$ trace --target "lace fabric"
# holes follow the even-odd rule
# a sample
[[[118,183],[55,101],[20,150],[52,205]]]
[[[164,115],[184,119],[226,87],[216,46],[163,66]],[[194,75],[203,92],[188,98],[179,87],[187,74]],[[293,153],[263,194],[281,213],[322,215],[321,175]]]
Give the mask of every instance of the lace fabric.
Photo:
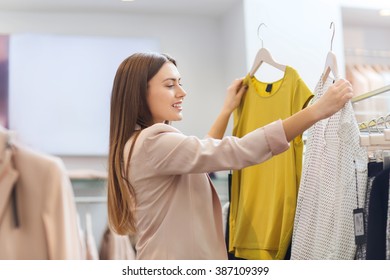
[[[308,131],[307,143],[294,223],[294,229],[292,243],[291,259],[354,259],[356,251],[353,220],[353,209],[360,208],[364,206],[367,177],[367,153],[359,144],[359,131],[351,102],[347,102],[344,108],[329,118],[320,121],[313,125]],[[333,81],[330,77],[322,84],[322,76],[315,89],[315,96],[312,101],[313,104],[324,94]]]

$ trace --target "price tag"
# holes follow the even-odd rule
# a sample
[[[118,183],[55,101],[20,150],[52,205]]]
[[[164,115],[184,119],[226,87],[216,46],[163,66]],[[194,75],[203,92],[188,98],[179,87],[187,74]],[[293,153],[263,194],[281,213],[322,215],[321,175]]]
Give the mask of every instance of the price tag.
[[[364,213],[363,208],[358,208],[353,210],[354,227],[355,237],[355,244],[358,245],[364,244],[366,241],[365,228],[364,217]]]

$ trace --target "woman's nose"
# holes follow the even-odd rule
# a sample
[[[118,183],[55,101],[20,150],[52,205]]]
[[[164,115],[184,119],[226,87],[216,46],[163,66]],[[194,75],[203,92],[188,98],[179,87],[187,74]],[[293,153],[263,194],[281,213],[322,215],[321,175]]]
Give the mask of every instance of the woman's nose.
[[[179,97],[183,97],[187,95],[186,91],[180,86],[177,94]]]

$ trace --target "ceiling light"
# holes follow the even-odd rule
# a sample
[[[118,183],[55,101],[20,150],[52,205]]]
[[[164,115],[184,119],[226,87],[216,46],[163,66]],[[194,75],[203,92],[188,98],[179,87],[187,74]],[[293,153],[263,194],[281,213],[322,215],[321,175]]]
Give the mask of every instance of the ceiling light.
[[[134,0],[120,0],[123,2],[132,2],[136,0]]]
[[[390,9],[383,9],[379,11],[379,14],[382,16],[390,16]]]

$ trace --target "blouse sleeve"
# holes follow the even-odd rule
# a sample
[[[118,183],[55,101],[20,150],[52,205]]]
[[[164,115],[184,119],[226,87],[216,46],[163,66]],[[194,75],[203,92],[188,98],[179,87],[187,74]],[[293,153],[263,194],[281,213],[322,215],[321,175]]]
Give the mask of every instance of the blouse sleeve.
[[[168,125],[162,124],[156,124],[144,130],[140,135],[139,140],[142,144],[142,150],[145,154],[147,162],[156,174],[167,175],[210,172],[233,169],[239,169],[262,162],[288,149],[289,145],[287,141],[281,119],[261,128],[255,130],[240,138],[232,136],[227,136],[220,140],[211,138],[201,139],[194,136],[186,136],[176,129]]]

